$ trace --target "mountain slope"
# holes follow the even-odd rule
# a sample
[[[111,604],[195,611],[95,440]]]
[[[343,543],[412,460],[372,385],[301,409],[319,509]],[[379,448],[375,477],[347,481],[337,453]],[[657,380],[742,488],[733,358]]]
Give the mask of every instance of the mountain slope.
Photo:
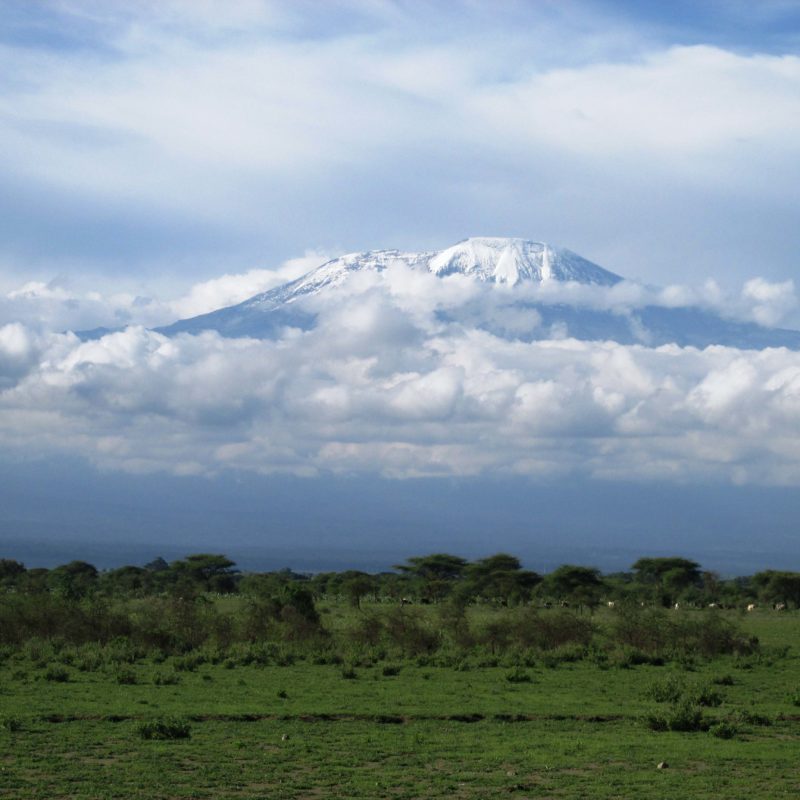
[[[391,265],[400,264],[412,269],[430,272],[440,277],[461,274],[486,283],[516,285],[524,283],[575,282],[608,287],[620,282],[622,278],[568,250],[522,239],[481,237],[468,239],[444,250],[419,253],[385,250],[348,254],[332,260],[293,281],[257,295],[239,304],[180,321],[157,330],[168,335],[215,330],[227,336],[244,336],[269,337],[287,325],[306,329],[313,325],[314,315],[294,304],[331,288],[342,286],[352,274],[360,272],[381,272]]]
[[[273,338],[287,327],[309,330],[317,323],[316,298],[324,300],[332,289],[345,287],[349,278],[358,273],[381,272],[396,264],[443,278],[454,275],[466,276],[485,285],[486,291],[462,305],[438,310],[439,321],[486,330],[501,337],[526,341],[568,336],[583,340],[610,340],[625,344],[639,343],[654,346],[671,343],[702,348],[714,344],[750,349],[777,347],[800,349],[800,331],[764,327],[757,324],[726,319],[713,312],[696,307],[671,308],[649,305],[638,308],[607,310],[531,299],[530,292],[516,291],[519,287],[571,282],[594,287],[611,287],[624,279],[566,249],[522,239],[481,237],[467,239],[443,250],[418,253],[387,250],[350,254],[331,260],[294,281],[259,294],[239,304],[174,323],[156,330],[169,336],[213,330],[227,337]],[[495,295],[491,287],[502,284],[510,289]],[[514,317],[511,327],[505,317]]]

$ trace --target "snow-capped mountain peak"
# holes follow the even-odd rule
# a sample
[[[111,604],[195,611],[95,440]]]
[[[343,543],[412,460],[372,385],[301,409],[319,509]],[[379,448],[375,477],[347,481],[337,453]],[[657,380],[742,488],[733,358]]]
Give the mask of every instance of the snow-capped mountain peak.
[[[671,308],[652,305],[627,309],[625,313],[560,301],[548,302],[547,293],[515,292],[515,287],[573,282],[603,287],[616,285],[622,278],[568,250],[540,242],[516,238],[477,237],[467,239],[440,251],[414,252],[379,250],[341,255],[295,280],[257,295],[241,303],[188,319],[181,320],[157,330],[168,335],[214,330],[225,336],[273,338],[288,328],[309,330],[315,327],[320,309],[337,302],[338,291],[348,292],[348,278],[356,273],[381,272],[399,265],[444,279],[456,274],[486,284],[486,290],[463,304],[436,310],[438,321],[480,328],[500,336],[531,340],[566,335],[583,340],[610,340],[622,343],[667,344],[702,347],[717,343],[741,348],[786,347],[800,350],[800,332],[765,328],[752,323],[723,319],[713,312],[699,307]],[[512,290],[498,295],[503,311],[492,300],[493,286],[507,286]],[[88,338],[98,334],[87,332]]]
[[[548,244],[518,238],[476,237],[467,239],[441,251],[415,252],[404,252],[397,250],[379,250],[347,254],[333,259],[293,282],[264,293],[245,302],[271,305],[288,303],[328,287],[341,285],[351,273],[359,271],[381,271],[393,264],[401,263],[410,268],[427,270],[440,277],[456,274],[461,274],[485,282],[513,285],[523,282],[571,281],[597,285],[612,285],[623,279],[568,250],[554,247]]]
[[[429,262],[429,269],[437,275],[460,273],[473,276],[484,281],[514,285],[522,281],[546,282],[551,281],[573,281],[598,285],[612,285],[620,281],[620,277],[565,249],[557,248],[545,243],[515,238],[477,237],[467,239],[434,255]]]

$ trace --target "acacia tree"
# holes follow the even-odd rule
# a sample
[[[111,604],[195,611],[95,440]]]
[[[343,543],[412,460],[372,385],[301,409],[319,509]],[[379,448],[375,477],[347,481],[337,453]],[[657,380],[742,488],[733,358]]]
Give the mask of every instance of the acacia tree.
[[[203,591],[213,591],[223,593],[236,592],[238,571],[235,567],[235,563],[223,555],[202,553],[190,555],[183,560],[176,561],[170,564],[170,572],[178,584],[187,583]]]
[[[537,573],[523,569],[519,559],[506,553],[498,553],[467,565],[464,594],[469,597],[480,596],[486,598],[495,598],[505,605],[529,601],[533,589],[543,579]]]
[[[98,571],[95,566],[85,561],[76,560],[51,570],[47,578],[47,582],[51,591],[70,600],[79,600],[89,594],[94,589],[98,576]]]
[[[761,598],[765,601],[773,603],[778,602],[784,603],[787,607],[791,604],[800,609],[800,573],[784,571],[767,570],[755,574],[752,578],[752,584],[758,591]]]
[[[368,595],[373,594],[376,588],[376,583],[373,577],[366,573],[355,570],[350,570],[340,575],[339,590],[347,599],[351,606],[361,609],[361,600]]]
[[[0,587],[10,587],[15,585],[19,579],[26,571],[24,564],[15,560],[4,558],[0,560]]]
[[[652,599],[664,606],[670,606],[678,599],[683,592],[692,587],[698,587],[702,585],[702,578],[700,565],[693,561],[679,557],[644,557],[636,561],[632,566],[637,582],[650,589]]]
[[[548,595],[559,601],[568,602],[577,606],[581,610],[586,607],[593,611],[599,604],[603,594],[607,588],[602,579],[598,569],[573,565],[562,565],[553,572],[547,575],[542,582],[542,590]]]
[[[462,578],[468,565],[467,561],[460,557],[443,553],[437,553],[425,556],[419,556],[408,558],[406,564],[398,565],[394,568],[413,578],[423,599],[430,601],[435,601],[443,599],[450,593],[456,581]]]

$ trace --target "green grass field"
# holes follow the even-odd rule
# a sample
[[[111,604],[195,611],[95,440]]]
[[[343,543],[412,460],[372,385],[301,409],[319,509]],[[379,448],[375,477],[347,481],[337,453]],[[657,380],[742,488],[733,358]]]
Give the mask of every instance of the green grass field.
[[[565,661],[532,657],[526,662],[470,658],[448,666],[429,665],[422,659],[349,665],[300,661],[286,667],[142,659],[130,664],[99,664],[93,670],[50,661],[25,649],[7,654],[0,668],[0,798],[430,798],[762,798],[796,797],[800,792],[800,615],[763,612],[742,618],[741,625],[763,643],[761,654],[628,667],[612,666],[591,660]],[[704,687],[717,695],[714,703],[701,707],[702,729],[690,732],[653,730],[648,716],[666,713],[671,705],[657,700],[653,687],[673,686],[688,692]],[[141,725],[163,718],[179,718],[189,726],[189,738],[143,739]]]

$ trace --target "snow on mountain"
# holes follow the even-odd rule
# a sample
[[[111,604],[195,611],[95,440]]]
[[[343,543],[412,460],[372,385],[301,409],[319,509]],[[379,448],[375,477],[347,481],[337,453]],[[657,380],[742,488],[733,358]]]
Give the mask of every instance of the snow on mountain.
[[[617,284],[624,279],[570,251],[539,242],[515,238],[472,237],[443,250],[416,253],[389,249],[349,254],[333,259],[295,280],[254,296],[244,302],[156,329],[167,336],[213,330],[227,337],[273,338],[289,327],[307,330],[316,326],[319,301],[327,302],[331,290],[342,289],[355,273],[380,273],[395,265],[444,279],[454,275],[467,276],[485,288],[461,304],[438,308],[436,318],[442,323],[482,329],[502,337],[528,341],[568,336],[583,340],[607,340],[625,344],[639,343],[654,346],[670,343],[701,348],[714,344],[750,349],[777,347],[800,349],[800,333],[724,318],[712,311],[692,306],[673,308],[652,305],[607,309],[547,300],[544,295],[516,289],[543,287],[555,284],[579,284],[599,291]],[[496,284],[511,288],[495,296],[492,288]],[[93,338],[107,331],[85,332],[83,338]]]
[[[515,285],[523,281],[534,281],[542,283],[553,281],[573,281],[586,284],[610,286],[622,280],[620,276],[614,274],[568,250],[553,247],[547,244],[514,238],[498,238],[482,237],[467,239],[432,256],[427,263],[429,269],[434,273],[441,276],[457,273],[473,276],[483,281]]]
[[[548,244],[516,238],[479,237],[467,239],[442,251],[406,252],[395,250],[381,250],[349,254],[333,259],[294,281],[259,294],[237,305],[174,323],[158,330],[169,335],[184,332],[192,333],[212,329],[229,336],[246,335],[267,336],[287,325],[306,328],[313,324],[313,315],[293,305],[299,301],[334,287],[341,287],[353,273],[368,271],[379,272],[394,264],[402,264],[408,268],[431,273],[439,277],[461,274],[483,282],[515,286],[524,283],[573,282],[601,286],[611,286],[619,282],[622,278],[568,250],[554,247]]]

